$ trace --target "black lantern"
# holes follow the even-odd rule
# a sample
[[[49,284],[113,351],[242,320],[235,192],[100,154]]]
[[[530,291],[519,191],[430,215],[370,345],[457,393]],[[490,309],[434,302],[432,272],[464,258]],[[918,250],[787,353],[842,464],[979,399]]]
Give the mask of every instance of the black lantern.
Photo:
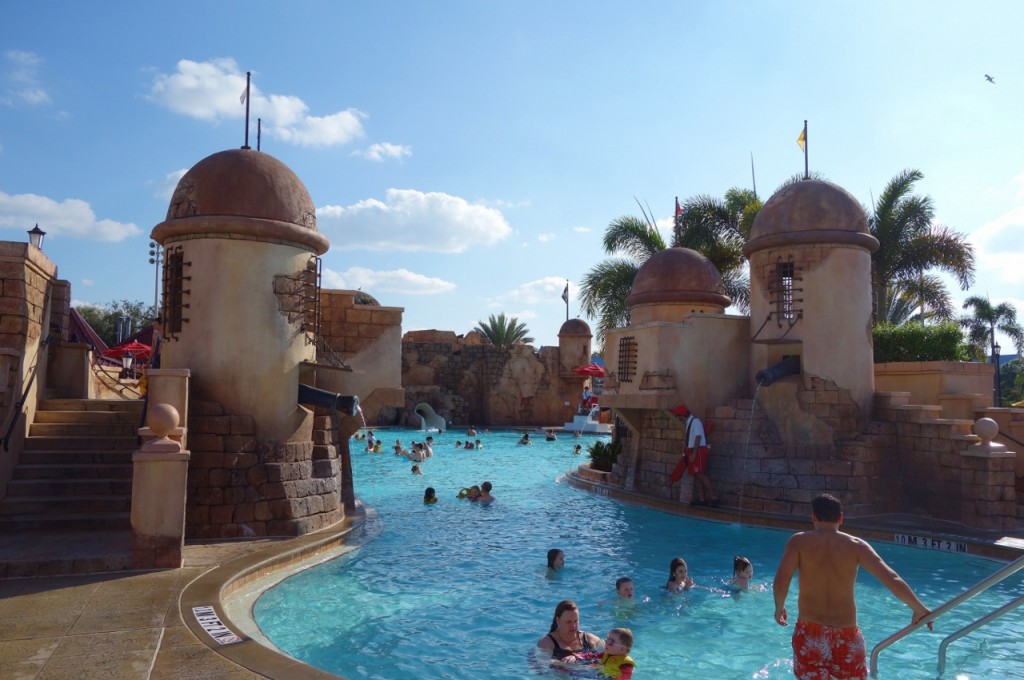
[[[46,232],[40,229],[38,223],[37,223],[32,230],[28,230],[29,243],[37,248],[41,249]]]
[[[995,404],[998,408],[1002,406],[1001,399],[1000,368],[1000,346],[997,342],[992,345],[993,359],[995,366],[995,387],[996,395]]]

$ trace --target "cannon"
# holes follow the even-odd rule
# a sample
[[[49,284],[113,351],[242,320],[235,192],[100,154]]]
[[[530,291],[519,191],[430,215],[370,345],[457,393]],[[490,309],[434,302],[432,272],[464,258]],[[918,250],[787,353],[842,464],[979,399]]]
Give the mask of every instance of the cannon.
[[[761,387],[767,387],[773,384],[775,380],[788,375],[799,374],[801,364],[799,355],[791,355],[785,357],[780,361],[764,369],[759,370],[755,376],[756,383]]]
[[[299,384],[298,393],[298,404],[320,406],[339,411],[353,417],[357,415],[359,407],[359,397],[354,395],[343,395],[327,391],[303,384]]]

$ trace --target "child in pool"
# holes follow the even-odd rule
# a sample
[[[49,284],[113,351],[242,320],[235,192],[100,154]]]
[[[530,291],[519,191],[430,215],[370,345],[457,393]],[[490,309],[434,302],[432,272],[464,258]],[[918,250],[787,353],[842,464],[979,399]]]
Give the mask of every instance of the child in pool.
[[[751,580],[753,576],[753,567],[751,562],[747,557],[738,556],[734,558],[734,573],[733,578],[728,584],[731,589],[737,591],[745,591],[749,589]]]
[[[480,486],[474,485],[469,488],[463,488],[458,492],[457,497],[461,499],[463,498],[474,501],[478,500],[481,494]]]
[[[574,448],[573,453],[575,455],[580,455],[582,452],[582,447],[580,444],[576,444]]]
[[[636,664],[629,654],[634,639],[631,630],[627,628],[615,628],[610,631],[605,640],[605,648],[603,652],[577,652],[562,659],[560,663],[565,664],[573,664],[579,661],[595,661],[602,674],[609,678],[625,680],[630,680]]]
[[[680,593],[691,588],[695,585],[693,579],[688,576],[688,566],[683,558],[677,557],[672,560],[670,564],[670,576],[664,588],[670,592]]]
[[[418,464],[414,464],[411,470],[412,474],[421,475],[423,474],[422,470]]]
[[[437,499],[435,489],[432,487],[427,487],[424,492],[423,503],[426,504],[437,504]]]
[[[634,585],[632,580],[628,577],[622,577],[616,580],[616,592],[619,598],[631,600],[634,598]]]

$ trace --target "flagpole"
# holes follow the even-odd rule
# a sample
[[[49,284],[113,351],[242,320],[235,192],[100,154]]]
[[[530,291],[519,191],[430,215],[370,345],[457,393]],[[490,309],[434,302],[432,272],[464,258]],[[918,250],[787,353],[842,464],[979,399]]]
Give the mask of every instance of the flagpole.
[[[754,161],[753,156],[751,151],[751,164],[752,182],[754,198],[756,201],[757,197],[756,186],[756,181],[754,169]]]
[[[569,319],[569,307],[568,294],[565,295],[566,311],[566,321],[570,320]],[[566,280],[566,286],[565,290],[567,294],[569,284],[569,280]]]
[[[807,128],[807,121],[805,118],[803,131],[804,143],[805,169],[805,175],[804,179],[809,179],[808,151]]]
[[[261,148],[261,118],[258,118],[257,123],[257,150],[259,151]]]
[[[250,104],[250,95],[251,71],[247,71],[246,95],[245,132],[245,141],[243,149],[250,149],[249,142],[249,126]]]

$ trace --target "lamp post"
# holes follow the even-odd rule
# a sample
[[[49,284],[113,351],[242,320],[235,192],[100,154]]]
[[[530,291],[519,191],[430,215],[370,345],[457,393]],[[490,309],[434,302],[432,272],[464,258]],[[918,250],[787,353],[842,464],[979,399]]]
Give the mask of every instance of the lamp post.
[[[149,246],[149,263],[154,265],[154,312],[158,317],[160,316],[159,301],[159,280],[160,268],[162,257],[162,248],[160,244],[154,241],[150,241]]]
[[[134,357],[130,352],[125,352],[121,358],[123,370],[123,377],[127,378],[130,377],[132,368],[134,361]]]
[[[995,406],[1002,407],[1001,398],[1000,369],[1000,346],[998,343],[994,342],[992,346],[993,360],[995,364]]]
[[[37,222],[33,229],[28,231],[29,243],[39,249],[41,250],[46,232],[40,229],[40,228]]]

